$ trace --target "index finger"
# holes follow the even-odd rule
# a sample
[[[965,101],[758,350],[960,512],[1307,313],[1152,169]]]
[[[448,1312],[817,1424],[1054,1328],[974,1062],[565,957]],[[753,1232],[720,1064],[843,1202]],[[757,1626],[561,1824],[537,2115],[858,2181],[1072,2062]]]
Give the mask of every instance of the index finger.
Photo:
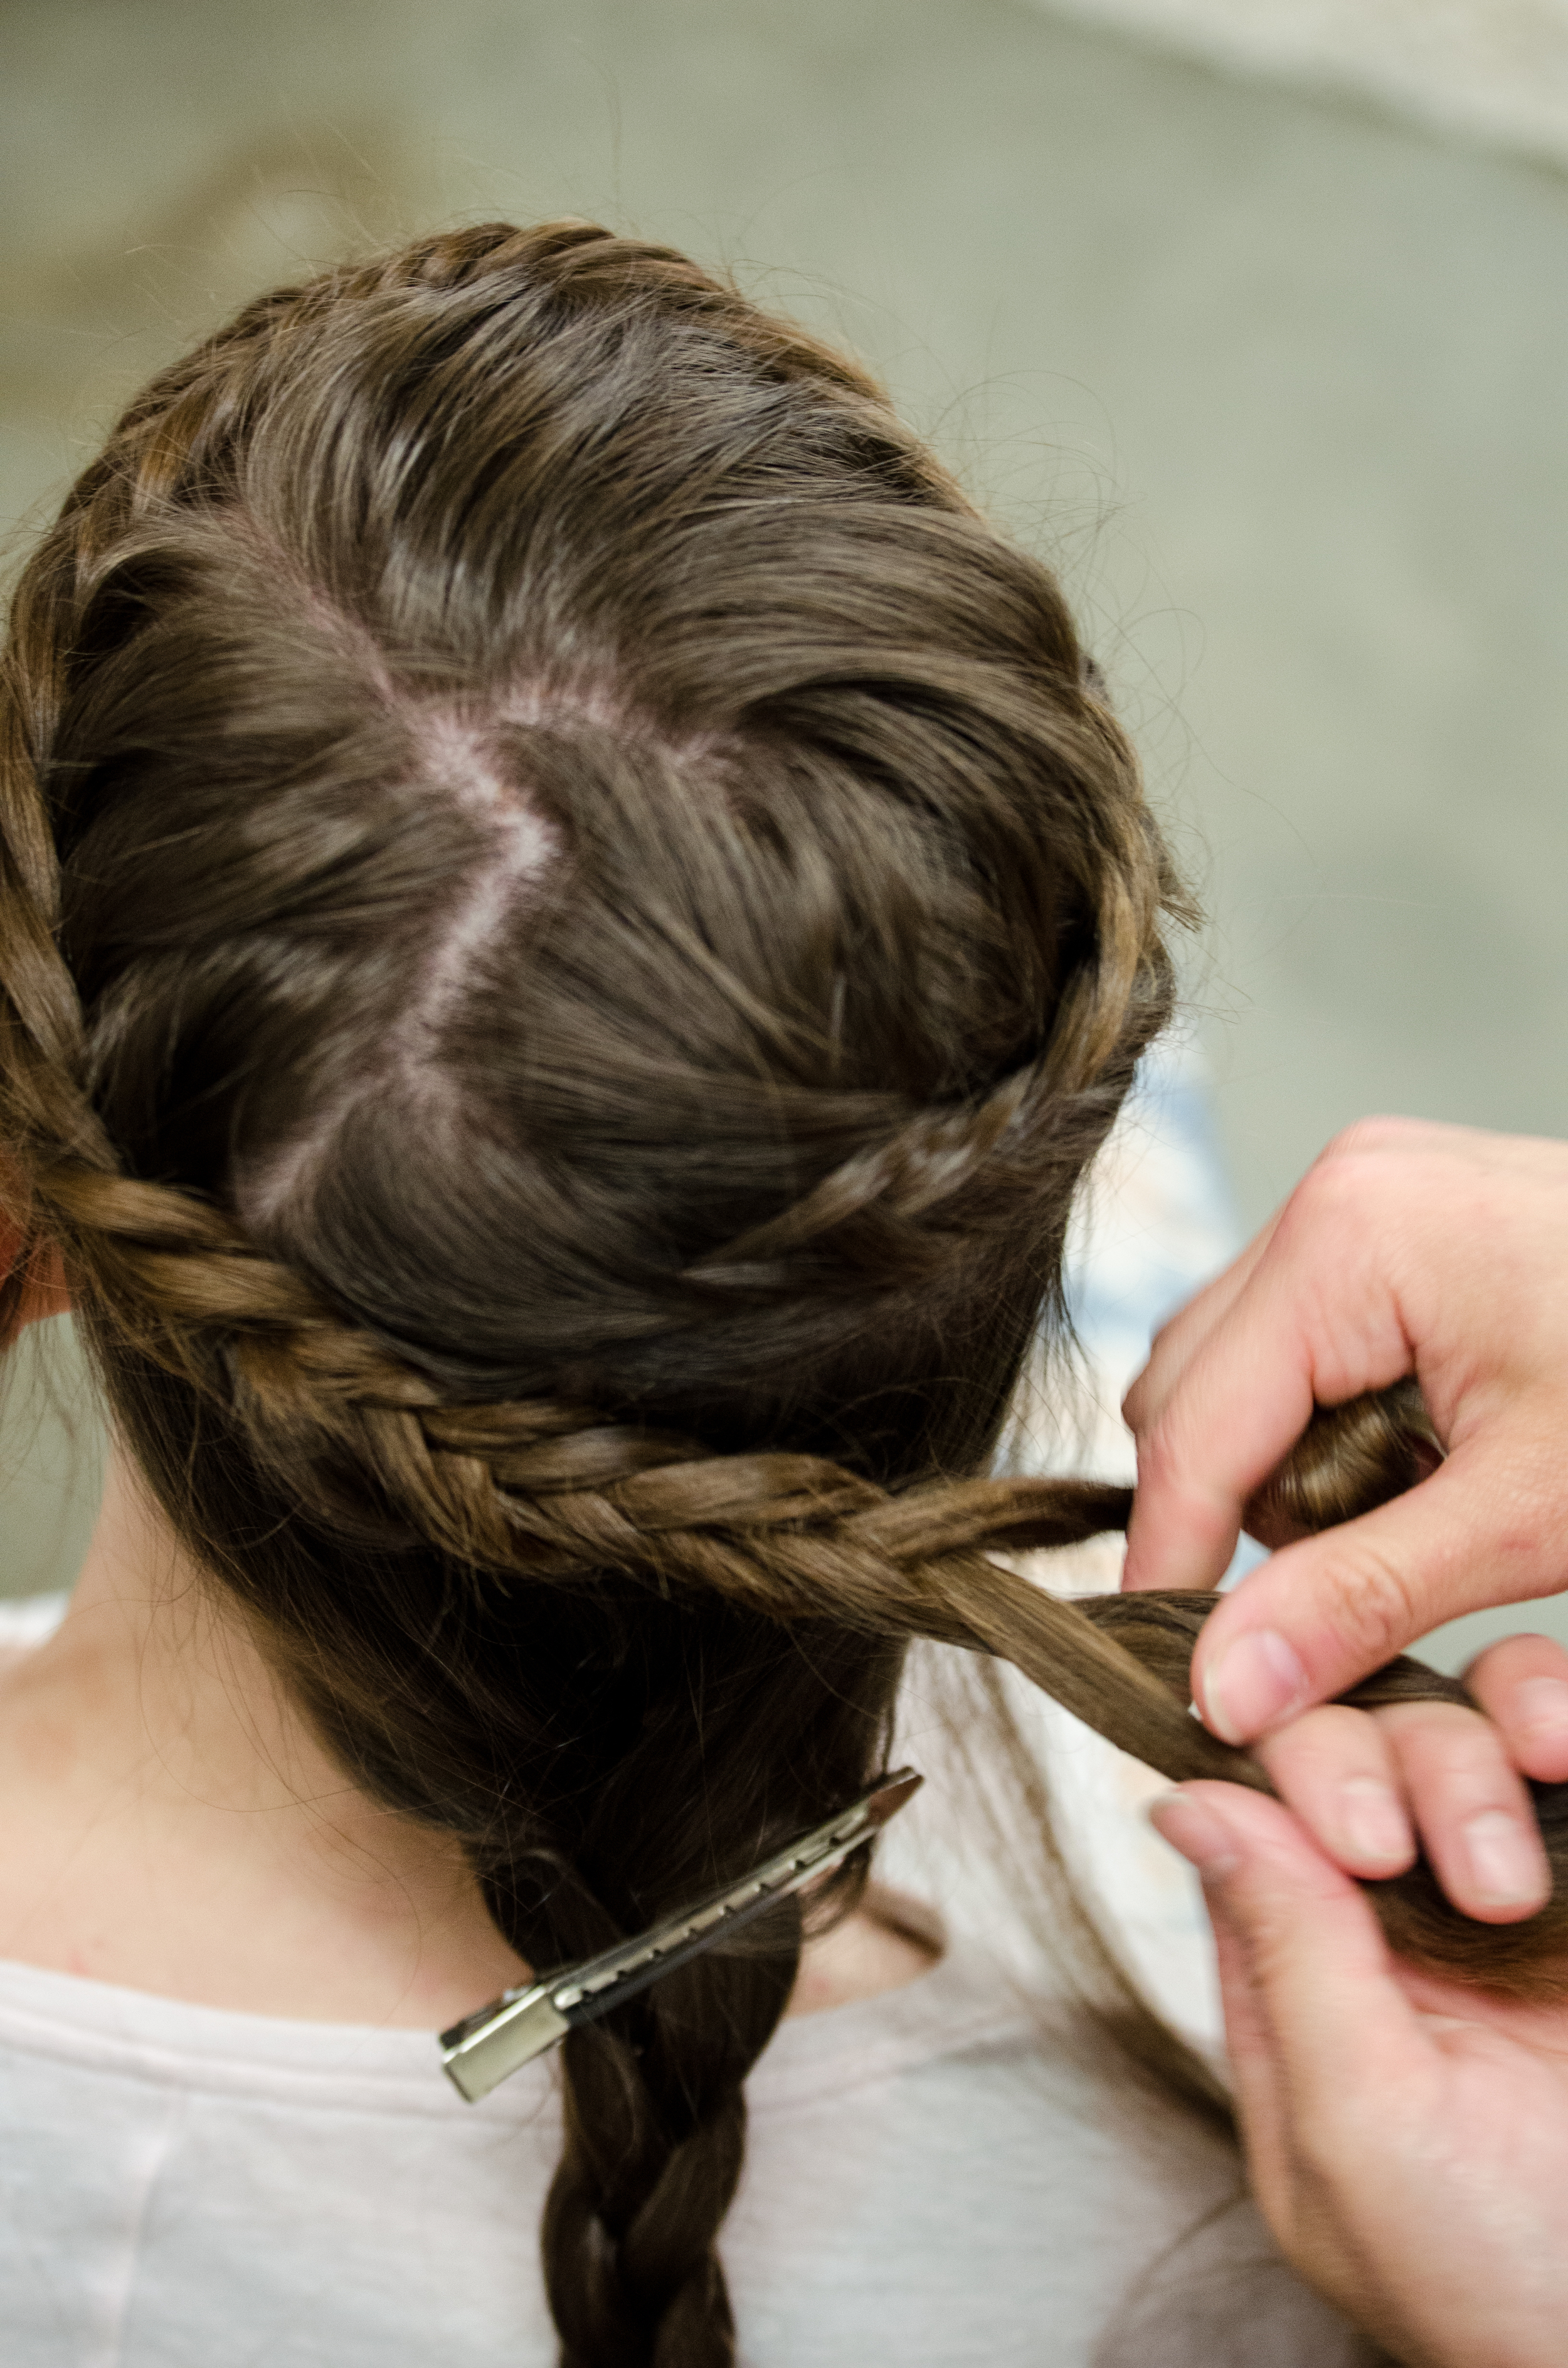
[[[1139,1480],[1129,1535],[1123,1588],[1206,1588],[1218,1583],[1234,1549],[1245,1501],[1297,1441],[1317,1403],[1333,1404],[1398,1380],[1411,1369],[1412,1354],[1400,1312],[1385,1275],[1342,1252],[1325,1278],[1320,1264],[1314,1204],[1302,1187],[1279,1215],[1227,1295],[1216,1287],[1217,1316],[1206,1325],[1196,1349],[1178,1342],[1171,1355],[1182,1360],[1176,1380],[1138,1436]]]
[[[1150,1357],[1124,1395],[1121,1411],[1129,1428],[1138,1434],[1152,1425],[1161,1413],[1192,1361],[1216,1326],[1221,1323],[1264,1255],[1279,1218],[1278,1212],[1239,1255],[1159,1327],[1153,1337]]]

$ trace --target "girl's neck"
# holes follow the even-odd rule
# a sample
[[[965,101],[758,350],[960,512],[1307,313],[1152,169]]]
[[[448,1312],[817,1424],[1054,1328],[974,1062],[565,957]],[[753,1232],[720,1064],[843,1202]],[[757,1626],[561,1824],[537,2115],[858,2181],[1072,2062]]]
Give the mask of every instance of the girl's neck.
[[[488,1917],[472,1873],[453,1840],[381,1806],[347,1780],[296,1711],[237,1614],[227,1611],[122,1457],[113,1457],[89,1554],[60,1631],[0,1674],[0,1956],[193,2002],[294,2019],[440,2029],[527,1974]],[[930,1953],[872,1910],[809,1948],[791,2011],[811,2011],[896,1987],[926,1968]]]

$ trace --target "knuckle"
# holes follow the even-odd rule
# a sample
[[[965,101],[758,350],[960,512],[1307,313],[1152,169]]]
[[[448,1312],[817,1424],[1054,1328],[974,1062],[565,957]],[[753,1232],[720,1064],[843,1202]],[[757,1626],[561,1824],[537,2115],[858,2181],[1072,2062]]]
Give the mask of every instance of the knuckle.
[[[1382,1748],[1375,1721],[1366,1713],[1343,1704],[1332,1703],[1309,1709],[1253,1747],[1272,1777],[1288,1792],[1313,1786],[1381,1763]]]
[[[1367,1144],[1358,1125],[1334,1137],[1302,1177],[1298,1192],[1307,1206],[1338,1212],[1362,1187]]]
[[[1201,1467],[1199,1442],[1166,1412],[1156,1417],[1146,1430],[1138,1434],[1138,1490],[1144,1502],[1158,1497],[1163,1521],[1186,1524],[1205,1534],[1240,1511],[1220,1486],[1206,1480]]]
[[[1281,1213],[1273,1247],[1277,1259],[1288,1265],[1299,1265],[1310,1275],[1321,1256],[1324,1242],[1342,1239],[1346,1227],[1358,1221],[1362,1194],[1357,1173],[1325,1154],[1299,1182]]]
[[[1423,1131],[1420,1122],[1390,1115],[1361,1118],[1335,1134],[1302,1178],[1286,1208],[1288,1217],[1293,1210],[1313,1226],[1338,1227],[1350,1216],[1364,1222],[1369,1199],[1390,1181],[1399,1190],[1398,1180],[1390,1172],[1396,1161],[1407,1160]]]
[[[1457,1767],[1484,1752],[1495,1732],[1483,1713],[1460,1703],[1448,1702],[1411,1702],[1388,1704],[1373,1713],[1382,1732],[1406,1761],[1418,1760],[1432,1753],[1445,1768]]]
[[[1392,1658],[1430,1624],[1420,1605],[1419,1593],[1407,1572],[1365,1539],[1326,1554],[1312,1573],[1315,1620],[1359,1669],[1370,1669]]]
[[[1361,1117],[1336,1133],[1327,1147],[1327,1154],[1346,1156],[1407,1148],[1426,1131],[1423,1121],[1398,1115],[1375,1113]]]
[[[1184,1472],[1185,1459],[1169,1420],[1163,1409],[1138,1437],[1140,1487],[1157,1486],[1163,1490],[1174,1485]]]
[[[1481,1794],[1513,1797],[1517,1783],[1502,1735],[1483,1713],[1455,1703],[1396,1705],[1381,1716],[1410,1780],[1452,1799]]]
[[[1558,1640],[1536,1632],[1521,1632],[1489,1644],[1469,1661],[1460,1674],[1466,1687],[1491,1713],[1491,1697],[1504,1698],[1517,1682],[1535,1677],[1568,1678],[1568,1653]]]

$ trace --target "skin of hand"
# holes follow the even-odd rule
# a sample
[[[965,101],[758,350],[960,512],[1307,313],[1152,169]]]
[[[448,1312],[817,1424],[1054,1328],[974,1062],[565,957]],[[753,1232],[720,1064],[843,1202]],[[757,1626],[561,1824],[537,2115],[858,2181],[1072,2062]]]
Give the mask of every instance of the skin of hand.
[[[1123,1409],[1139,1442],[1139,1481],[1123,1585],[1129,1588],[1213,1586],[1233,1553],[1246,1499],[1295,1442],[1312,1411],[1415,1372],[1448,1456],[1437,1471],[1408,1494],[1343,1527],[1285,1546],[1218,1607],[1194,1657],[1194,1696],[1210,1728],[1231,1742],[1254,1742],[1279,1789],[1342,1866],[1361,1876],[1390,1874],[1411,1863],[1417,1827],[1448,1892],[1466,1912],[1500,1922],[1530,1914],[1545,1899],[1546,1867],[1517,1770],[1545,1782],[1568,1780],[1568,1654],[1546,1637],[1516,1637],[1466,1674],[1487,1719],[1447,1706],[1409,1706],[1372,1717],[1320,1704],[1442,1622],[1475,1609],[1556,1593],[1568,1579],[1568,1145],[1381,1118],[1339,1136],[1239,1259],[1164,1328]]]
[[[1568,2324],[1568,2011],[1496,2000],[1397,1967],[1364,1897],[1278,1803],[1226,1784],[1183,1786],[1151,1811],[1158,1830],[1199,1869],[1216,1934],[1229,2047],[1254,2192],[1291,2265],[1409,2368],[1562,2368]]]

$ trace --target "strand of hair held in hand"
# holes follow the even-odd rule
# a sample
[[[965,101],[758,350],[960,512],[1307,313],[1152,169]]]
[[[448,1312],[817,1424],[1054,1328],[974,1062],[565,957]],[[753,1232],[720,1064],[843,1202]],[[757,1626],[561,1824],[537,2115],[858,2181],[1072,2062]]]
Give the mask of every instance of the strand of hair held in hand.
[[[1424,1856],[1403,1876],[1363,1884],[1390,1946],[1406,1963],[1518,1998],[1554,2002],[1568,1996],[1568,1784],[1529,1785],[1552,1876],[1553,1895],[1542,1910],[1520,1923],[1493,1926],[1470,1919],[1449,1901]],[[1370,1510],[1424,1477],[1441,1455],[1415,1383],[1409,1381],[1318,1413],[1297,1447],[1248,1506],[1248,1528],[1274,1543],[1323,1530]],[[1100,1634],[1121,1645],[1184,1705],[1190,1700],[1189,1663],[1199,1634],[1218,1599],[1208,1591],[1156,1590],[1083,1599],[1078,1603]],[[1371,1710],[1401,1702],[1431,1702],[1477,1707],[1462,1684],[1410,1656],[1399,1656],[1337,1699],[1354,1708]],[[1176,1781],[1214,1772],[1206,1752],[1162,1751],[1140,1744],[1136,1755]],[[1232,1778],[1272,1790],[1257,1761],[1239,1752]]]
[[[892,1497],[812,1457],[706,1455],[695,1442],[625,1429],[560,1403],[442,1407],[400,1360],[324,1318],[298,1282],[264,1261],[234,1259],[232,1244],[182,1243],[183,1258],[136,1248],[119,1232],[166,1234],[185,1203],[120,1179],[53,1178],[48,1183],[58,1214],[94,1212],[87,1230],[97,1253],[169,1269],[184,1280],[186,1327],[197,1305],[225,1332],[251,1417],[294,1471],[309,1452],[324,1491],[334,1480],[327,1440],[347,1419],[347,1463],[335,1486],[353,1498],[368,1452],[379,1484],[456,1561],[573,1585],[614,1565],[683,1594],[710,1591],[772,1620],[821,1619],[866,1634],[922,1637],[1006,1659],[1074,1715],[1173,1782],[1215,1778],[1273,1791],[1259,1761],[1213,1736],[1189,1712],[1191,1654],[1218,1598],[1204,1590],[1062,1598],[993,1556],[1061,1548],[1127,1523],[1131,1490],[1089,1481],[922,1483]],[[1392,1947],[1407,1961],[1516,1998],[1568,1997],[1568,1786],[1530,1786],[1555,1888],[1546,1907],[1519,1924],[1482,1925],[1451,1905],[1424,1858],[1403,1876],[1364,1884]],[[1353,1519],[1419,1482],[1442,1457],[1416,1385],[1410,1382],[1318,1412],[1297,1446],[1247,1507],[1247,1529],[1274,1546]],[[1412,1656],[1398,1656],[1339,1699],[1358,1709],[1419,1700],[1475,1706],[1462,1685]],[[230,1271],[257,1330],[240,1336],[222,1283]]]

